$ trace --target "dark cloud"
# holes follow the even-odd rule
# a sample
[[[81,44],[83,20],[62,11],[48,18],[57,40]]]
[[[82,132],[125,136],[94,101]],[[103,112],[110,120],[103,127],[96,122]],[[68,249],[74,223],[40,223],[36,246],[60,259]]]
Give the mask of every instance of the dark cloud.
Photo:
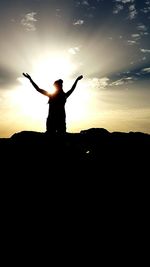
[[[113,86],[118,86],[130,84],[132,83],[133,84],[143,80],[149,80],[150,78],[150,65],[144,65],[144,64],[139,68],[135,68],[131,70],[127,70],[122,72],[116,73],[113,74],[109,76],[110,81],[110,85]]]

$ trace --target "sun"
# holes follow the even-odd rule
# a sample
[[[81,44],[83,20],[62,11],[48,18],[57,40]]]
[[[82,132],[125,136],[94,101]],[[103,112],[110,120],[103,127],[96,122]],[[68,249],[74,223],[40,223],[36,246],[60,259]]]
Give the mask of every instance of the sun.
[[[45,90],[48,91],[49,94],[51,95],[55,94],[56,90],[56,87],[53,85],[51,86]]]

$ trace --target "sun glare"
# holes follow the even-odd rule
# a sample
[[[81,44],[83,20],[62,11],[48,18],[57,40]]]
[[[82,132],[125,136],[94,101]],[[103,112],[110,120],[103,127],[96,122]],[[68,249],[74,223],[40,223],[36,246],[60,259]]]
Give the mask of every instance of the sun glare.
[[[48,94],[55,94],[56,90],[55,86],[53,85],[51,86],[46,90],[50,93]]]
[[[71,60],[70,56],[67,55],[69,54],[60,53],[62,54],[55,53],[53,51],[53,54],[47,53],[43,56],[39,57],[37,60],[32,62],[32,68],[33,69],[29,70],[29,74],[33,80],[40,88],[45,90],[49,92],[50,94],[54,94],[56,91],[56,87],[55,89],[54,83],[56,80],[61,79],[67,84],[71,80],[71,76],[72,76],[77,67]],[[23,77],[19,77],[18,80],[22,85],[22,87],[25,91],[24,92],[24,102],[28,102],[28,112],[31,111],[29,112],[35,113],[35,109],[37,114],[37,108],[39,111],[39,101],[36,108],[36,104],[36,100],[35,102],[36,93],[34,90],[30,90],[32,89],[30,84],[28,80],[27,79]],[[65,86],[65,90],[70,89]],[[29,102],[31,102],[31,108],[30,108],[30,104]],[[30,86],[31,89],[27,90]],[[41,98],[40,95],[39,98]],[[33,99],[32,97],[33,94]]]
[[[57,55],[52,54],[54,55],[48,55],[37,60],[38,61],[34,64],[33,69],[34,76],[37,77],[38,81],[40,81],[42,87],[42,85],[49,87],[51,87],[50,91],[54,92],[54,88],[52,88],[52,86],[55,80],[62,79],[69,79],[69,78],[74,72],[76,68],[75,64],[72,63],[70,58],[66,55],[61,55],[55,54]]]
[[[34,82],[42,89],[46,90],[51,94],[55,93],[56,89],[54,86],[54,82],[59,79],[62,79],[64,82],[64,92],[68,91],[72,86],[75,80],[76,79],[72,80],[72,77],[75,73],[77,66],[71,62],[71,58],[63,56],[56,56],[49,56],[40,59],[32,65],[32,70],[29,70],[29,73]],[[13,100],[20,104],[20,108],[22,113],[25,118],[31,117],[29,121],[35,121],[35,126],[32,125],[31,127],[39,127],[45,123],[48,112],[48,99],[40,94],[36,92],[36,91],[28,80],[24,77],[17,78],[21,84],[21,88],[17,90]],[[83,104],[83,98],[85,102],[85,100],[87,95],[84,87],[84,81],[82,81],[82,85],[80,82],[77,86],[77,89],[67,103],[66,110],[67,116],[67,120],[70,125],[72,125],[72,121],[76,121],[80,118],[85,116],[84,112],[86,110]],[[76,107],[78,103],[78,108]]]

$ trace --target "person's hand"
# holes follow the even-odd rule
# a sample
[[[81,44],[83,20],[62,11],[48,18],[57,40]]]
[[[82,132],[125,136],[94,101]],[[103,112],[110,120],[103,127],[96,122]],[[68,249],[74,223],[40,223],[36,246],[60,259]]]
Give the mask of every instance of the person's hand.
[[[31,79],[31,76],[27,73],[23,73],[23,74],[26,78]]]
[[[77,80],[81,80],[83,77],[81,74],[77,79]]]

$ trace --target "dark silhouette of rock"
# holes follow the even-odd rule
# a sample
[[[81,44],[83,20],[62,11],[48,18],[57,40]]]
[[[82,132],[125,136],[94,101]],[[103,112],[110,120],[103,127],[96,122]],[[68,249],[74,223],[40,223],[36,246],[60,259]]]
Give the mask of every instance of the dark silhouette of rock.
[[[132,162],[135,160],[139,161],[147,158],[147,154],[149,153],[150,145],[150,135],[145,133],[137,132],[131,132],[127,133],[121,132],[113,132],[111,133],[105,129],[101,128],[90,128],[92,129],[83,130],[79,133],[67,133],[63,135],[49,135],[45,133],[30,131],[24,131],[16,133],[9,138],[0,138],[0,144],[1,154],[3,159],[12,157],[12,159],[16,158],[18,161],[24,157],[26,162],[29,161],[45,162],[46,164],[50,164],[50,162],[75,161],[90,161],[102,163],[111,162],[121,162],[121,159],[127,162]]]
[[[142,209],[143,208],[147,194],[148,185],[150,138],[149,134],[134,132],[125,133],[121,132],[110,132],[104,129],[98,128],[93,128],[77,133],[68,133],[61,135],[50,136],[45,133],[30,131],[24,131],[16,133],[9,138],[0,138],[0,151],[1,189],[3,192],[3,199],[8,200],[8,207],[15,197],[16,202],[19,206],[18,215],[22,207],[22,203],[28,202],[29,209],[32,202],[36,203],[38,209],[42,200],[42,209],[47,207],[47,213],[49,210],[48,206],[51,201],[57,212],[56,202],[59,207],[65,201],[71,210],[72,204],[78,201],[79,205],[85,203],[88,210],[90,206],[99,217],[99,211],[102,206],[106,213],[111,209],[114,215],[114,208],[117,207],[117,214],[120,220],[120,210],[124,213],[124,209],[132,214],[136,206],[138,210],[143,200]],[[34,207],[30,207],[33,213]],[[84,208],[82,205],[82,213]]]

